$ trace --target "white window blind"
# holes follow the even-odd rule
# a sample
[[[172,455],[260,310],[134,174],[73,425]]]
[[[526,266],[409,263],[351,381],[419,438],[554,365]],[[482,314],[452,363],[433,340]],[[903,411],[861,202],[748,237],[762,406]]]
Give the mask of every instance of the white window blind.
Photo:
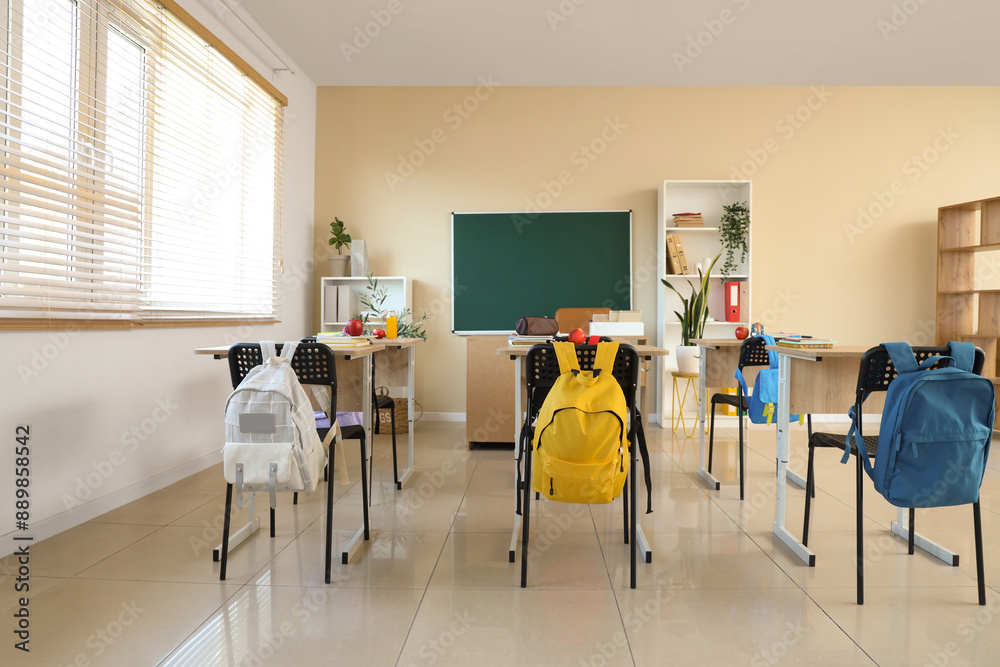
[[[126,322],[230,318],[269,319],[276,317],[281,209],[281,132],[284,101],[260,84],[260,77],[215,48],[200,25],[192,29],[177,16],[184,11],[143,0],[0,0],[4,20],[0,35],[0,81],[3,164],[0,177],[0,318],[7,320],[120,320]]]

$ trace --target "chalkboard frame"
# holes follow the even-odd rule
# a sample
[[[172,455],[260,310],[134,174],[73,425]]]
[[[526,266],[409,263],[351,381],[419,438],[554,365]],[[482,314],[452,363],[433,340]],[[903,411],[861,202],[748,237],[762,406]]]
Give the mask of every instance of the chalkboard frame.
[[[456,217],[469,216],[496,216],[501,224],[506,216],[513,222],[517,220],[523,221],[524,225],[518,229],[541,229],[534,226],[556,219],[554,216],[564,219],[565,215],[586,214],[627,216],[627,240],[618,236],[618,245],[624,243],[623,254],[617,259],[622,266],[627,265],[627,276],[628,286],[627,301],[624,301],[625,295],[620,293],[608,297],[616,299],[615,309],[631,309],[634,297],[633,293],[632,210],[613,209],[615,210],[587,210],[532,212],[519,211],[475,212],[453,212],[451,218],[451,239],[452,281],[453,295],[451,307],[452,313],[452,332],[457,335],[505,335],[513,332],[516,316],[505,328],[467,328],[459,329],[456,325],[456,310],[464,296],[458,282],[456,256],[456,222]],[[589,296],[584,304],[565,304],[561,303],[555,307],[579,305],[585,307],[596,307],[605,305],[601,297],[592,300]],[[537,249],[539,244],[533,243],[531,236],[525,236],[525,253]],[[582,270],[579,264],[574,264],[566,269],[566,275],[573,275],[573,271]],[[552,312],[523,312],[518,315],[554,315],[554,308]],[[596,235],[583,234],[582,239],[598,239]],[[610,289],[615,290],[613,284]],[[572,261],[581,261],[577,258]]]

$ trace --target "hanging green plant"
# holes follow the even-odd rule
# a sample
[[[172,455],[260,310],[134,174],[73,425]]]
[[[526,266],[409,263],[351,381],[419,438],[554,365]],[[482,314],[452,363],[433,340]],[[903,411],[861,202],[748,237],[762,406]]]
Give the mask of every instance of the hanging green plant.
[[[748,203],[742,202],[723,206],[724,212],[721,218],[720,225],[721,244],[726,253],[726,259],[721,270],[722,276],[728,276],[735,271],[738,266],[745,261],[748,250],[748,234],[750,222],[750,213]],[[735,254],[737,250],[741,253],[739,263],[735,259]]]

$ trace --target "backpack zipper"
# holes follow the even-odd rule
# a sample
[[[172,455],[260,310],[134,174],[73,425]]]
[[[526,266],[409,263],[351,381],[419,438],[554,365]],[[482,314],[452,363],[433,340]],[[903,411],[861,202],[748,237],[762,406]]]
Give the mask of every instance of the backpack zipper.
[[[554,496],[554,490],[553,483],[554,479],[550,476],[550,496]]]

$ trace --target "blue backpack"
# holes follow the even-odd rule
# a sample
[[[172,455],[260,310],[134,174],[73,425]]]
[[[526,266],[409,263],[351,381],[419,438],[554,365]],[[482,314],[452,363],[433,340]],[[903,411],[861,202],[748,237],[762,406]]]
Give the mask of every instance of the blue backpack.
[[[905,343],[883,343],[898,374],[887,389],[874,465],[870,461],[865,445],[857,435],[859,416],[853,406],[849,413],[853,423],[845,443],[844,464],[850,458],[850,441],[853,436],[866,471],[873,481],[876,489],[894,506],[906,508],[947,506],[973,503],[978,501],[990,445],[995,414],[994,389],[991,381],[972,372],[976,350],[972,343],[949,342],[950,356],[933,356],[918,364],[910,346]],[[949,365],[933,369],[929,368],[941,360],[951,360]]]
[[[753,424],[770,424],[777,418],[774,410],[778,400],[778,354],[773,351],[768,351],[769,367],[759,371],[755,381],[753,394],[748,393],[748,386],[742,370],[737,370],[735,376],[741,386],[743,394],[747,399],[748,410],[747,414]],[[775,345],[774,337],[762,333],[765,345]],[[798,420],[798,415],[791,415],[791,420]]]

